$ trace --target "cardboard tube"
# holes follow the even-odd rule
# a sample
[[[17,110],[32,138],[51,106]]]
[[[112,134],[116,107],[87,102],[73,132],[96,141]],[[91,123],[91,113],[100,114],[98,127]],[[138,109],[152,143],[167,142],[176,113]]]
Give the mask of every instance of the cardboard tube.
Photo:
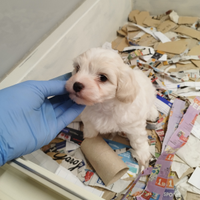
[[[96,171],[96,172],[102,180],[106,186],[107,186],[113,183],[119,179],[127,172],[129,168],[127,166],[113,150],[102,138],[101,136],[98,136],[94,138],[87,138],[83,141],[81,145],[81,149],[84,154],[90,163]]]

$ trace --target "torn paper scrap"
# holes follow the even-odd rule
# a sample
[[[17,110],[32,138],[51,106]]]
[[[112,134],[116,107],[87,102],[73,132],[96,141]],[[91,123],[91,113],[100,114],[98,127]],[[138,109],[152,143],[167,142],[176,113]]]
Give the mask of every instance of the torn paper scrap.
[[[177,67],[174,69],[169,69],[168,72],[174,72],[183,71],[191,69],[198,69],[194,64],[190,63],[186,64],[188,63],[184,64],[178,64],[178,62],[175,66]],[[174,63],[175,61],[174,59],[174,61],[172,60]]]
[[[166,148],[165,151],[169,152],[174,153],[180,149],[183,149],[179,147],[183,147],[184,148],[187,143],[188,138],[191,132],[191,130],[197,117],[198,116],[200,111],[199,107],[200,103],[200,98],[198,97],[197,97],[193,100],[195,101],[191,104],[190,105],[180,122],[178,127],[175,131],[170,139],[169,143],[168,143]],[[178,153],[178,155],[182,160],[182,158]],[[171,114],[174,115],[174,114],[175,113]]]
[[[146,184],[144,182],[138,181],[133,189],[132,188],[131,195],[136,195],[140,192],[142,192],[145,188]]]
[[[134,182],[131,183],[128,188],[125,194],[121,199],[122,200],[126,200],[127,198],[130,194],[132,190],[135,186],[138,181],[142,179],[140,178],[145,176],[145,178],[144,182],[146,182],[147,178],[147,175],[151,174],[153,168],[151,167],[149,167],[145,169],[141,172],[143,173],[140,173],[134,181]]]
[[[175,186],[178,191],[180,192],[183,197],[183,199],[186,199],[187,195],[187,189],[184,187],[180,187],[180,185],[187,182],[188,181],[188,177],[187,176],[183,178],[177,182]]]
[[[132,38],[133,39],[137,39],[142,37],[145,33],[146,32],[141,31],[139,32],[137,32],[139,33]]]
[[[82,164],[82,160],[75,158],[71,156],[69,156],[65,158],[67,160],[63,160],[60,165],[64,167],[70,171],[75,175],[77,176],[79,167],[76,166],[79,166],[81,164],[80,168],[81,167],[82,167],[84,171],[84,168],[81,166],[86,164]],[[69,160],[71,161],[68,161]]]
[[[105,193],[104,192],[96,189],[92,187],[84,185],[79,179],[68,170],[62,166],[59,166],[59,167],[55,173],[57,175],[60,177],[61,177],[74,184],[77,185],[82,188],[100,197],[103,197],[101,196]]]
[[[62,138],[60,139],[71,141],[80,145],[83,140],[83,132],[81,131],[66,127],[59,133],[58,138]]]
[[[166,61],[167,59],[167,54],[164,54],[157,60],[162,61]]]
[[[198,21],[198,17],[192,17],[184,16],[180,16],[178,20],[178,24],[190,24],[191,25]]]
[[[187,189],[185,187],[177,186],[177,190],[182,194],[180,195],[184,198],[183,199],[184,200],[187,198]],[[179,199],[178,198],[178,200],[179,200]],[[182,200],[182,199],[181,199],[181,200]]]
[[[82,152],[80,148],[80,145],[79,148],[76,149],[72,151],[68,152],[68,155],[74,156],[75,158],[80,159],[84,161],[86,164],[86,159]]]
[[[121,29],[116,32],[121,36],[125,37],[127,34],[127,32],[126,32]]]
[[[200,55],[200,45],[196,45],[198,46],[195,46],[189,51],[188,56],[193,55]]]
[[[181,25],[181,26],[178,27],[175,31],[175,32],[187,35],[188,36],[195,38],[199,40],[200,40],[200,31],[198,31],[194,29],[190,28],[186,26]]]
[[[26,159],[44,168],[45,169],[46,169],[54,173],[57,169],[59,166],[59,164],[47,155],[41,150],[39,150],[41,149],[37,150],[29,154],[22,156]]]
[[[200,140],[198,140],[195,136],[191,135],[190,136],[187,142],[183,147],[178,150],[176,154],[189,165],[189,166],[194,167],[200,166],[200,147],[199,149],[200,145]]]
[[[171,40],[166,36],[162,33],[160,32],[154,32],[154,34],[158,39],[159,37],[159,39],[162,43],[171,42]]]
[[[120,179],[115,182],[112,184],[108,186],[106,186],[99,176],[95,173],[88,179],[86,184],[91,186],[95,186],[109,190],[113,192],[114,192],[118,193],[123,191],[131,182],[132,181],[127,181]]]
[[[189,87],[193,87],[197,89],[199,89],[200,87],[200,82],[181,82],[183,83],[179,83],[178,86],[178,87],[182,87],[186,86]]]
[[[184,200],[182,195],[176,186],[174,186],[174,196],[176,200]]]
[[[200,96],[200,92],[189,92],[187,93],[180,93],[179,96],[186,97],[196,96]]]
[[[199,200],[200,199],[200,195],[198,194],[193,193],[189,192],[187,192],[187,199],[185,200]]]
[[[49,156],[58,163],[70,171],[75,175],[76,175],[82,171],[85,170],[85,161],[82,160],[75,157],[72,157],[74,156],[68,154],[68,155],[64,153],[54,152],[48,152],[47,155]]]
[[[155,105],[159,111],[166,115],[167,116],[168,116],[170,109],[172,105],[172,103],[168,101],[164,98],[158,95],[157,94],[156,102],[155,100]]]
[[[165,35],[167,37],[172,41],[175,41],[177,38],[178,37],[176,33],[169,31],[170,32],[166,32]]]
[[[182,183],[177,186],[181,192],[183,190],[190,192],[197,193],[195,194],[200,194],[200,189],[199,189],[188,183],[187,184],[187,179],[186,181]]]
[[[171,170],[176,172],[178,176],[179,179],[180,177],[191,167],[186,164],[177,162],[172,162]]]
[[[67,141],[66,142],[65,153],[72,150],[78,149],[80,146],[77,144],[73,142]]]
[[[196,121],[191,132],[193,135],[199,139],[200,139],[200,123]]]
[[[112,48],[119,51],[123,51],[124,48],[129,46],[126,38],[125,37],[121,38],[123,37],[117,37],[112,43]]]
[[[135,19],[138,25],[143,25],[144,20],[149,16],[149,12],[147,11],[142,11],[140,12],[138,13],[140,14],[135,15]]]
[[[122,153],[125,153],[127,151],[126,148],[121,148],[123,149],[116,149],[115,151],[118,155]]]
[[[156,50],[160,50],[162,51],[171,53],[176,54],[180,54],[184,52],[187,48],[187,41],[183,40],[177,40],[179,41],[170,42],[162,43],[158,43],[157,46],[156,44],[154,49]]]
[[[151,35],[156,39],[159,39],[155,36],[154,32],[156,31],[153,31],[153,28],[145,28],[142,26],[132,23],[130,23],[130,26],[134,26],[139,28],[145,32]]]
[[[135,10],[131,11],[128,18],[130,19],[128,20],[135,23],[136,22],[135,17],[135,16],[139,14],[140,11],[138,10]]]
[[[142,46],[128,46],[130,47],[125,47],[123,50],[123,52],[129,51],[133,51],[139,49],[140,49],[145,52],[146,55],[151,54],[149,55],[153,55],[155,52],[155,51],[152,47]]]
[[[71,123],[66,127],[68,127],[76,130],[80,130],[80,123],[78,122],[73,122]]]
[[[186,39],[188,44],[188,50],[191,49],[199,44],[199,41],[196,39],[190,37],[189,39]],[[179,35],[178,36],[179,38]]]
[[[135,41],[134,45],[139,46],[137,45],[142,46],[144,46],[153,47],[157,41],[159,39],[154,35],[156,37],[154,37],[151,35],[146,33],[146,35],[145,33],[142,37]]]
[[[187,70],[175,72],[171,72],[170,74],[171,76],[175,76],[177,78],[181,79],[183,81],[194,81],[200,77],[199,74],[200,70],[198,69],[189,69],[191,70]],[[183,92],[188,92],[187,90]],[[181,92],[182,91],[178,92],[181,93]],[[187,89],[189,89],[188,87]]]
[[[179,15],[174,11],[172,11],[169,15],[170,18],[173,22],[178,23],[179,19]]]
[[[179,99],[175,99],[174,104],[173,102],[172,108],[170,112],[170,119],[169,117],[167,132],[166,131],[165,136],[162,147],[162,151],[163,153],[165,149],[167,145],[167,143],[168,143],[176,128],[180,122],[183,115],[182,109],[183,110],[185,106],[185,102]]]
[[[146,32],[140,31],[136,31],[132,32],[128,32],[127,39],[129,40],[133,40],[138,39],[138,34],[139,34],[144,35],[142,33],[146,34],[144,33]],[[132,28],[134,28],[133,26]],[[139,35],[139,36],[140,36],[141,35]]]
[[[128,23],[126,28],[127,32],[131,33],[132,32],[137,32],[141,30],[137,27],[129,26],[129,23]]]
[[[175,154],[174,157],[173,161],[181,163],[186,163]]]
[[[111,191],[105,190],[104,191],[104,195],[103,193],[102,199],[109,200],[113,199],[116,195],[117,194]]]
[[[150,152],[155,158],[155,145],[150,145]]]
[[[200,45],[196,45],[198,46],[195,46],[189,51],[188,56],[195,55],[199,55],[200,57]],[[196,60],[192,60],[193,63],[199,68],[200,68],[200,61]]]
[[[153,19],[151,18],[153,17],[149,16],[144,20],[143,24],[144,24],[150,27],[156,27],[162,22],[159,20]]]
[[[122,157],[122,159],[124,162],[129,168],[129,172],[131,172],[131,175],[135,176],[138,172],[139,170],[139,166],[137,162],[132,156],[132,154],[134,154],[134,152],[132,153],[130,153],[134,150],[132,149],[130,150],[125,152],[118,155],[118,156]]]
[[[192,185],[199,189],[200,189],[200,168],[198,167],[197,167],[189,179],[188,182]]]
[[[192,130],[191,133],[196,137],[199,139],[200,139],[200,115],[199,115],[196,120]],[[193,100],[192,101],[193,103]]]
[[[193,168],[189,168],[179,179],[178,177],[175,173],[174,180],[174,185],[176,185],[180,183],[183,179],[187,178],[187,176],[193,173],[194,169]]]
[[[163,22],[157,27],[157,30],[163,33],[167,33],[168,32],[177,26],[177,24],[169,20],[167,20]]]

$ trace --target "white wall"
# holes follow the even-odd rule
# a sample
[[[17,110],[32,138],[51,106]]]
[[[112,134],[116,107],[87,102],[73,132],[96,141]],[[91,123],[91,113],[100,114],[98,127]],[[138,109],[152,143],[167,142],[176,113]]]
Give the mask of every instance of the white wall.
[[[50,79],[59,75],[61,75],[72,70],[73,69],[72,64],[75,57],[81,53],[92,47],[96,47],[101,46],[104,42],[108,41],[112,41],[116,36],[116,30],[125,23],[127,22],[128,15],[131,10],[131,0],[105,0],[95,1],[93,0],[93,6],[91,3],[92,9],[88,9],[84,15],[80,16],[76,25],[70,30],[47,56],[47,57],[40,62],[31,72],[23,80],[35,79],[39,79],[41,80],[46,79]]]
[[[175,10],[181,16],[199,16],[200,18],[200,1],[198,0],[134,0],[134,9],[151,11],[150,12],[150,14],[154,15],[157,14],[161,14],[169,10]]]
[[[85,1],[83,0],[19,0],[0,0],[0,79],[17,65],[17,63],[43,40],[48,35],[65,19]]]
[[[72,70],[72,61],[76,56],[90,48],[100,46],[106,41],[112,41],[116,36],[116,30],[127,22],[128,15],[133,8],[132,0],[87,0],[74,12],[40,45],[31,53],[25,61],[21,63],[4,79],[0,82],[0,88],[3,88],[21,81],[33,79],[36,80],[47,80],[66,73]]]

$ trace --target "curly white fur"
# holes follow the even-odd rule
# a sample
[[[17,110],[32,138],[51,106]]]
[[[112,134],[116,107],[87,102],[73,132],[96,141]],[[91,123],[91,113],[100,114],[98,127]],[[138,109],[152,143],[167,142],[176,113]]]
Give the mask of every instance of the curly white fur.
[[[75,70],[73,72],[73,76],[67,81],[66,88],[70,94],[70,98],[79,104],[83,104],[87,105],[82,114],[81,113],[81,118],[84,124],[84,138],[96,137],[99,134],[122,132],[126,133],[135,152],[134,156],[138,159],[140,165],[147,166],[150,155],[146,129],[146,119],[153,121],[158,117],[158,112],[154,106],[155,96],[155,90],[151,82],[141,70],[133,70],[127,65],[123,61],[119,55],[113,51],[100,48],[93,48],[78,56],[74,61]],[[79,92],[75,92],[73,88],[75,82],[81,83],[84,87]],[[101,75],[107,76],[107,80],[103,82],[99,79]]]

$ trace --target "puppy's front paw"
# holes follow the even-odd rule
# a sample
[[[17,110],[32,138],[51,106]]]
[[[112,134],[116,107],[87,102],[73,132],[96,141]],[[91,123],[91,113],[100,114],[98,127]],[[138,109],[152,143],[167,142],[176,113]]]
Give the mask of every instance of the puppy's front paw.
[[[151,157],[151,155],[149,151],[147,150],[143,150],[139,149],[141,150],[132,151],[132,156],[136,158],[138,162],[140,169],[141,172],[143,169],[148,167],[149,165],[149,161]]]
[[[157,121],[159,117],[159,113],[156,107],[154,106],[152,106],[149,113],[148,112],[147,120],[151,121],[152,122],[156,122]]]

